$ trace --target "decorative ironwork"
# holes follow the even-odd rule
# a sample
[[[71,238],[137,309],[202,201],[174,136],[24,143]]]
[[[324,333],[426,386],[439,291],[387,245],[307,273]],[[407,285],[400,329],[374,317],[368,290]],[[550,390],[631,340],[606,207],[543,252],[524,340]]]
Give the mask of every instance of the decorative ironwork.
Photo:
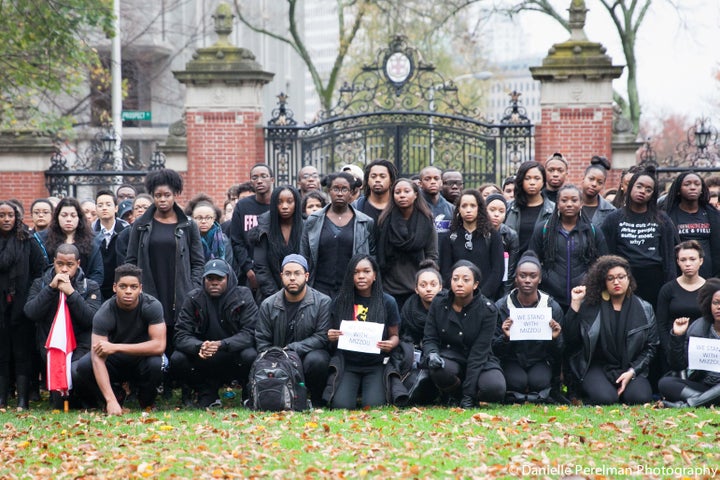
[[[510,105],[502,122],[496,124],[485,121],[479,109],[469,109],[460,103],[457,86],[451,81],[447,81],[408,44],[405,36],[395,36],[387,49],[378,52],[375,62],[365,66],[352,82],[343,84],[338,102],[334,108],[319,113],[315,122],[298,127],[287,104],[287,95],[278,95],[278,104],[266,128],[266,160],[275,171],[278,183],[289,183],[302,166],[312,165],[322,172],[332,172],[341,165],[350,163],[362,166],[378,158],[384,158],[395,162],[401,175],[410,176],[428,165],[463,171],[467,186],[476,186],[485,182],[496,182],[515,171],[519,164],[532,158],[534,128],[520,103],[518,92],[513,92]]]
[[[659,165],[655,151],[652,148],[651,142],[651,138],[648,137],[639,152],[639,157],[640,161],[639,165],[644,166],[651,166],[659,167]]]
[[[686,166],[693,169],[702,168],[716,168],[720,167],[720,156],[717,143],[718,135],[718,131],[712,124],[708,118],[701,118],[696,120],[695,124],[688,129],[686,141],[677,145],[676,150],[676,160],[677,166]]]
[[[106,128],[97,133],[86,149],[81,153],[77,154],[70,165],[60,149],[56,148],[51,158],[50,167],[45,173],[46,181],[46,187],[50,195],[60,197],[77,196],[78,187],[89,187],[106,188],[121,182],[137,185],[141,185],[147,171],[165,168],[165,155],[159,151],[159,144],[153,154],[149,162],[145,163],[136,157],[132,148],[125,144],[121,145],[122,159],[122,170],[115,170],[114,150],[117,136],[112,128]]]

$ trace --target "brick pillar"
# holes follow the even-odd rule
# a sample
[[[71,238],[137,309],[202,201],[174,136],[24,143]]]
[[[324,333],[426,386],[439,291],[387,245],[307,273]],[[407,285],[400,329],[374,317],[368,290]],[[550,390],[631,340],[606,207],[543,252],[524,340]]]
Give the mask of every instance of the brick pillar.
[[[210,195],[217,205],[221,208],[228,186],[248,180],[250,167],[254,164],[265,161],[264,148],[264,133],[262,121],[262,87],[272,79],[274,74],[265,72],[249,50],[236,47],[227,40],[232,30],[233,17],[231,7],[225,3],[221,3],[213,16],[218,40],[212,47],[198,49],[184,71],[173,72],[178,81],[186,85],[185,116],[187,147],[187,171],[185,175],[186,186],[183,196],[188,199],[201,192]]]
[[[612,80],[622,75],[623,66],[614,66],[610,57],[605,54],[606,49],[600,44],[588,40],[583,30],[587,10],[583,1],[572,0],[570,14],[571,38],[565,42],[553,45],[541,66],[530,68],[533,78],[541,82],[541,122],[536,127],[535,158],[542,162],[555,152],[561,152],[570,163],[568,182],[579,184],[592,156],[599,155],[612,159],[613,126],[613,99]]]

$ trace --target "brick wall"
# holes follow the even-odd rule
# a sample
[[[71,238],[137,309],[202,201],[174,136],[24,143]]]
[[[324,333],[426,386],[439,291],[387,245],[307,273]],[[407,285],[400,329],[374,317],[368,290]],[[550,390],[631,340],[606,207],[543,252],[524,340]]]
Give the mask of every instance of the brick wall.
[[[262,126],[262,117],[260,112],[187,112],[187,141],[188,169],[185,176],[186,183],[183,198],[188,199],[199,193],[205,193],[211,196],[217,205],[222,208],[227,189],[232,185],[249,180],[249,172],[252,165],[264,161],[264,132]]]
[[[26,224],[30,222],[30,206],[35,199],[49,196],[45,184],[44,172],[2,172],[2,181],[0,188],[0,199],[4,200],[11,199],[17,199],[21,201],[25,209],[25,215],[24,220]]]
[[[599,155],[612,158],[612,107],[544,107],[541,113],[541,122],[536,127],[535,152],[535,158],[542,162],[556,151],[562,153],[569,162],[569,171],[568,182],[579,185],[583,177],[585,168],[590,164],[590,160],[593,155]]]

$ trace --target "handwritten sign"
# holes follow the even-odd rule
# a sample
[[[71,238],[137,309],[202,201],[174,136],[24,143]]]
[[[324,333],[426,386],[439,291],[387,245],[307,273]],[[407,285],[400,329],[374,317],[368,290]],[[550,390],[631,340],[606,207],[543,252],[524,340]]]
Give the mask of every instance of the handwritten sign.
[[[550,327],[550,322],[552,318],[552,309],[549,307],[538,307],[536,308],[509,308],[509,315],[513,322],[510,331],[510,341],[531,340],[552,340],[552,331]]]
[[[338,348],[340,349],[368,353],[373,353],[378,354],[382,351],[377,347],[377,343],[382,340],[384,325],[380,323],[360,321],[342,320],[340,327],[342,333],[338,341]]]
[[[700,370],[720,373],[720,340],[695,337],[690,336],[688,343],[688,368],[694,370]]]

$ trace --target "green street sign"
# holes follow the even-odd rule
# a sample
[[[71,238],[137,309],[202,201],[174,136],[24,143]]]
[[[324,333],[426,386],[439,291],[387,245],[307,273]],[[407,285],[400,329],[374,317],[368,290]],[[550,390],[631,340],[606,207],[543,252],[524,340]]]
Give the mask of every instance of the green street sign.
[[[152,116],[150,111],[122,111],[121,115],[122,121],[151,121]]]

